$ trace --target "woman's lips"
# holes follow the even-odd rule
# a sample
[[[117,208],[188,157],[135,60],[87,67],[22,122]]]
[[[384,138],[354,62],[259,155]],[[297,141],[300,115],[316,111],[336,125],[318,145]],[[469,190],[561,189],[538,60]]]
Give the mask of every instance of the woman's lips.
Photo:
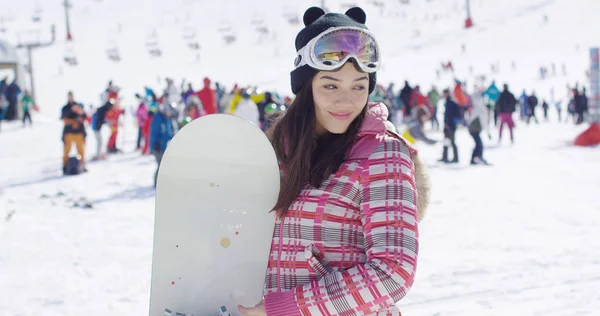
[[[341,113],[327,112],[335,118],[339,120],[346,120],[351,117],[351,113]]]

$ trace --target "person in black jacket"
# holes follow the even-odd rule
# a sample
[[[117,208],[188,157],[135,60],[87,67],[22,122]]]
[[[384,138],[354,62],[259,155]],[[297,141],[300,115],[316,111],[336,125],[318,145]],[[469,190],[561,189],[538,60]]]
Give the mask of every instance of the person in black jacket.
[[[84,123],[86,118],[86,114],[82,106],[74,100],[73,93],[69,91],[68,96],[68,103],[61,109],[61,118],[64,122],[63,137],[62,136],[64,146],[63,155],[63,173],[66,173],[66,167],[73,142],[75,143],[77,151],[81,158],[80,162],[80,166],[84,171],[88,171],[85,167],[85,143],[86,133]]]
[[[405,85],[401,91],[400,94],[400,99],[402,103],[403,104],[401,105],[405,107],[405,111],[404,116],[406,117],[410,117],[411,113],[410,98],[412,94],[413,90],[410,86],[408,82],[409,81],[405,81]]]
[[[576,124],[580,124],[584,122],[585,120],[585,114],[587,113],[588,109],[588,102],[586,94],[586,90],[584,87],[581,93],[578,90],[574,89],[574,100],[575,106],[576,120]]]
[[[442,92],[445,99],[444,128],[444,144],[442,158],[438,161],[446,163],[459,163],[458,154],[458,150],[455,142],[456,122],[462,119],[460,106],[452,99],[450,92],[447,88]],[[448,147],[451,146],[453,150],[453,160],[450,161],[448,158]]]
[[[509,127],[511,142],[514,142],[514,137],[513,133],[514,123],[512,115],[516,111],[516,107],[517,101],[512,93],[508,89],[508,85],[505,84],[502,92],[496,104],[496,111],[498,112],[498,116],[500,120],[499,137],[499,144],[501,141],[503,128],[505,124]]]
[[[536,124],[540,124],[535,114],[535,110],[537,105],[539,104],[539,101],[534,92],[533,90],[531,96],[529,96],[527,100],[529,107],[527,122],[529,124],[532,117],[534,119]]]
[[[110,99],[102,106],[97,109],[94,115],[93,121],[92,128],[94,132],[97,144],[96,145],[97,151],[96,155],[93,159],[100,159],[103,157],[102,152],[102,141],[101,130],[102,126],[106,123],[106,115],[109,110],[113,107],[114,101],[113,99]]]

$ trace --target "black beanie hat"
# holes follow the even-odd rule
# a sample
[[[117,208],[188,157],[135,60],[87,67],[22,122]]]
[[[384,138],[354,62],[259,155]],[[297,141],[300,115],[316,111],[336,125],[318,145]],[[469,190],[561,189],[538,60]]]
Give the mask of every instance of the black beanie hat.
[[[296,51],[298,51],[308,43],[309,41],[330,28],[343,26],[356,27],[368,30],[365,24],[366,18],[365,12],[360,7],[354,7],[347,10],[345,14],[335,13],[325,13],[320,7],[312,7],[307,9],[304,15],[303,20],[305,28],[300,31],[297,36],[295,42]],[[295,69],[291,73],[291,84],[292,92],[295,94],[319,71],[307,65]],[[376,84],[376,72],[369,74],[369,93],[373,92]]]

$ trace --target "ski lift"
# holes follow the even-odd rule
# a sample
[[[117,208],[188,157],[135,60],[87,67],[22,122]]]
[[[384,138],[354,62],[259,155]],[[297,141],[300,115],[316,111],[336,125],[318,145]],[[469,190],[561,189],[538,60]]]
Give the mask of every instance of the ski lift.
[[[41,16],[43,12],[43,11],[38,1],[36,1],[35,8],[32,17],[32,21],[35,23],[39,23],[41,20]]]
[[[5,24],[6,21],[3,15],[1,18],[0,16],[0,33],[6,33],[7,31]]]
[[[64,61],[69,65],[72,66],[76,66],[78,65],[78,61],[75,55],[71,56],[67,55],[64,57]]]
[[[222,21],[219,26],[218,31],[221,33],[228,33],[232,31],[232,28],[230,23],[225,21]]]
[[[259,15],[255,15],[252,20],[251,23],[253,25],[258,26],[262,25],[264,21],[264,17],[263,17]]]
[[[148,50],[149,54],[153,57],[160,57],[162,56],[162,52],[158,46],[154,47],[149,47]]]
[[[67,64],[71,66],[75,66],[78,65],[78,61],[75,53],[74,50],[72,42],[68,41],[70,42],[67,42],[66,52],[64,57],[63,59]]]
[[[192,40],[196,38],[196,33],[195,29],[191,28],[188,28],[184,29],[184,34],[183,36],[185,40]]]
[[[120,62],[121,60],[121,59],[118,48],[114,47],[115,48],[110,48],[106,50],[107,55],[108,59],[114,62]]]
[[[157,37],[156,30],[153,30],[149,35],[147,40],[146,41],[146,46],[150,55],[153,57],[160,57],[162,56],[162,52],[159,46],[158,40]]]
[[[231,44],[235,42],[236,40],[236,36],[234,34],[230,34],[228,35],[224,35],[223,38],[226,44]]]
[[[262,34],[263,35],[267,35],[269,34],[269,30],[267,26],[261,26],[256,29],[258,33]]]

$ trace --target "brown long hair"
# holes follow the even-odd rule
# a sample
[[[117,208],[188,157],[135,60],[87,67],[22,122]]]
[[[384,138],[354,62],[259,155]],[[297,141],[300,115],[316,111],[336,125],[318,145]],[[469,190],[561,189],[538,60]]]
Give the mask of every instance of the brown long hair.
[[[343,134],[331,134],[318,138],[315,130],[316,122],[315,107],[313,99],[312,80],[306,83],[297,94],[296,98],[281,118],[267,131],[267,135],[271,141],[278,159],[283,166],[283,172],[278,200],[273,210],[284,216],[304,186],[308,184],[314,187],[319,188],[327,177],[336,172],[344,161],[347,153],[352,145],[364,118],[366,110],[366,105],[361,113],[350,125],[347,131]]]

